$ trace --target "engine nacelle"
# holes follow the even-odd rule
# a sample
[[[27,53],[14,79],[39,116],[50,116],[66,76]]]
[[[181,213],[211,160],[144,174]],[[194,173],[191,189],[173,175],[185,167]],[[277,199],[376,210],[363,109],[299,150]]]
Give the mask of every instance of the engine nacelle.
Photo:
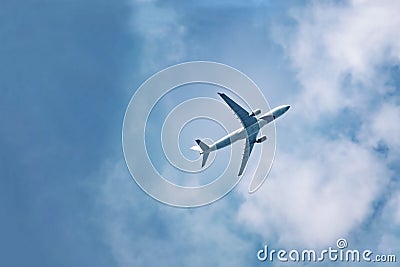
[[[262,136],[262,137],[256,140],[256,143],[260,143],[264,142],[267,138],[266,136]]]
[[[257,109],[253,111],[248,115],[251,116],[255,116],[260,114],[261,112],[261,110],[259,109]]]

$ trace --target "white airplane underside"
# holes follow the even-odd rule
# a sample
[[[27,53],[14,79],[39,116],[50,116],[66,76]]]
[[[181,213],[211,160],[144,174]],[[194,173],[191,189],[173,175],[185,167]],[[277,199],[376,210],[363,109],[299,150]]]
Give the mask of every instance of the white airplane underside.
[[[199,151],[202,156],[203,154],[202,163],[202,167],[204,167],[207,161],[210,152],[226,147],[239,140],[245,139],[245,146],[241,165],[239,171],[238,176],[242,175],[244,171],[253,148],[255,143],[259,143],[264,142],[268,137],[263,136],[257,140],[257,136],[261,128],[282,115],[291,107],[288,105],[279,106],[258,118],[255,116],[260,114],[262,110],[258,109],[249,113],[243,108],[226,95],[223,93],[218,93],[221,97],[235,113],[241,122],[243,127],[229,134],[210,145],[207,144],[198,139],[196,141],[197,145],[190,148],[193,150]]]

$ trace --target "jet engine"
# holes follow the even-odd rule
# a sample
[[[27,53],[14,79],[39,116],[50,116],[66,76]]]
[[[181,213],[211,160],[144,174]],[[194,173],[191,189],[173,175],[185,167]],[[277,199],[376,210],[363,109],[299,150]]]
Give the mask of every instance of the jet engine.
[[[260,143],[264,142],[267,138],[266,136],[262,136],[262,137],[256,140],[256,143]]]
[[[261,112],[261,110],[259,109],[257,109],[253,111],[248,115],[251,116],[255,116],[260,114]]]

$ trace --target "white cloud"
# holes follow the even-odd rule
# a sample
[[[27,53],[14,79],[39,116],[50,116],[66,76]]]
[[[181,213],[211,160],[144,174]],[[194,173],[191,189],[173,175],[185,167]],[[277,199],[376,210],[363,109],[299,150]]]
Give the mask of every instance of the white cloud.
[[[242,180],[239,192],[243,193],[244,201],[239,210],[228,200],[231,195],[209,206],[192,210],[171,208],[155,202],[143,193],[132,181],[123,163],[109,164],[98,174],[104,178],[99,197],[104,213],[102,224],[104,228],[106,241],[110,246],[120,266],[164,265],[235,266],[244,266],[253,253],[251,246],[258,242],[253,239],[247,240],[242,236],[249,231],[259,234],[266,242],[276,239],[283,246],[297,245],[312,246],[333,245],[337,238],[349,235],[372,215],[374,202],[378,200],[389,182],[390,172],[383,158],[378,157],[372,148],[381,140],[392,148],[399,145],[399,109],[394,102],[375,104],[389,91],[378,68],[382,64],[399,62],[400,48],[400,39],[396,38],[400,23],[395,13],[397,3],[389,1],[371,2],[354,2],[349,5],[315,4],[302,11],[294,12],[298,25],[294,32],[289,30],[284,46],[298,74],[297,78],[302,87],[293,98],[293,107],[285,120],[295,120],[299,128],[284,136],[297,141],[298,145],[279,150],[270,176],[258,192],[248,196],[248,183]],[[177,13],[169,7],[150,2],[137,7],[132,26],[143,36],[143,55],[140,59],[144,70],[157,71],[166,61],[169,65],[185,56],[184,40],[185,29],[179,22]],[[346,108],[354,109],[362,126],[357,133],[359,143],[344,137],[330,140],[321,133],[316,134],[315,129],[323,124],[328,128],[336,128],[334,117]],[[388,205],[389,210],[399,214],[394,205]],[[398,244],[397,239],[390,239],[391,244]],[[165,255],[160,261],[157,251]],[[278,142],[286,141],[278,136]],[[232,260],[227,265],[226,259]],[[398,223],[396,214],[394,222]]]
[[[384,208],[382,212],[382,221],[375,225],[374,233],[376,231],[377,237],[375,243],[377,243],[377,248],[380,252],[389,253],[398,253],[398,249],[400,242],[400,233],[399,229],[400,223],[400,194],[392,194],[388,196],[387,203]]]
[[[119,266],[246,266],[246,259],[250,258],[255,253],[252,249],[252,243],[245,239],[243,231],[239,231],[234,221],[237,207],[231,205],[231,201],[225,199],[208,206],[198,209],[179,209],[159,203],[144,194],[132,180],[123,162],[106,163],[98,175],[104,179],[99,190],[99,204],[102,209],[100,224],[105,229],[104,236],[105,243],[109,245],[114,256]]]
[[[184,25],[179,22],[179,15],[175,10],[175,9],[167,5],[163,5],[157,1],[133,1],[132,5],[134,10],[132,20],[131,29],[140,35],[142,39],[140,45],[140,55],[142,68],[141,72],[146,73],[149,71],[154,72],[166,67],[165,64],[171,65],[182,60],[186,52],[185,45],[183,40],[186,30]]]
[[[298,24],[296,31],[287,33],[290,37],[283,41],[285,47],[294,66],[298,72],[298,79],[304,88],[300,96],[300,103],[304,108],[304,115],[311,119],[315,119],[320,112],[331,114],[346,106],[357,109],[362,109],[366,100],[371,101],[377,94],[386,92],[380,88],[383,84],[378,84],[380,74],[378,67],[384,64],[400,62],[400,39],[396,36],[400,25],[400,17],[395,14],[400,7],[400,3],[391,1],[354,1],[349,5],[315,4],[305,9],[293,11],[294,16]],[[344,78],[350,78],[351,85],[343,86]]]
[[[304,9],[292,11],[297,23],[296,27],[286,30],[281,42],[297,72],[297,78],[302,87],[291,104],[297,109],[292,111],[297,129],[292,136],[285,134],[286,138],[298,140],[297,144],[279,149],[269,178],[258,193],[250,196],[244,195],[246,199],[239,212],[238,219],[250,229],[270,240],[277,236],[281,245],[286,246],[294,245],[315,246],[334,244],[335,240],[350,234],[373,214],[375,202],[379,200],[392,175],[388,162],[374,151],[379,141],[384,141],[398,156],[399,133],[400,127],[393,121],[399,121],[399,108],[393,100],[387,100],[385,95],[394,89],[385,83],[385,74],[382,74],[380,67],[400,62],[400,39],[396,37],[400,24],[400,19],[395,13],[399,8],[399,4],[391,1],[355,1],[349,4],[315,3]],[[355,129],[359,141],[354,141],[352,137],[342,134],[332,139],[321,137],[332,129],[338,130],[338,114],[346,116],[348,109],[355,113],[356,117],[353,123],[361,125],[360,129]],[[393,194],[398,194],[397,188],[393,188]],[[278,135],[278,143],[284,141]]]
[[[372,146],[382,141],[388,146],[392,149],[399,150],[400,146],[400,122],[400,107],[395,105],[392,103],[386,103],[371,111],[370,118],[369,122],[365,124],[360,138],[364,139]]]
[[[393,201],[393,206],[392,206],[394,210],[394,222],[398,224],[399,226],[400,224],[400,195],[397,195]]]
[[[309,150],[292,154],[287,153],[278,155],[269,178],[258,193],[248,196],[239,213],[239,219],[248,227],[268,239],[278,233],[280,244],[285,245],[321,246],[334,243],[339,237],[346,236],[353,228],[358,226],[371,213],[371,204],[377,197],[388,181],[388,174],[381,162],[367,150],[359,145],[345,140],[340,140],[333,142],[326,142],[326,140],[318,140],[313,144],[309,144]]]
[[[399,60],[400,42],[395,34],[400,24],[400,18],[396,15],[397,11],[400,7],[400,3],[389,1],[354,1],[350,8],[337,8],[339,13],[333,12],[337,17],[337,22],[326,30],[333,30],[324,36],[323,41],[329,56],[334,63],[342,70],[348,70],[361,80],[365,79],[367,84],[373,73],[376,66],[391,58]],[[324,16],[324,11],[320,10],[322,16]]]

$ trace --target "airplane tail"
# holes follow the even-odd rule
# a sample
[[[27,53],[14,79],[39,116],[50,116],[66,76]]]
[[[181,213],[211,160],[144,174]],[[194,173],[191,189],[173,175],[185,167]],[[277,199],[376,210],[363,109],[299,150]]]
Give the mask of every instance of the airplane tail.
[[[202,156],[203,154],[202,162],[202,166],[200,167],[204,167],[208,158],[209,154],[208,150],[209,148],[209,146],[200,140],[198,139],[196,139],[197,146],[194,146],[190,148],[193,150],[199,151]]]

